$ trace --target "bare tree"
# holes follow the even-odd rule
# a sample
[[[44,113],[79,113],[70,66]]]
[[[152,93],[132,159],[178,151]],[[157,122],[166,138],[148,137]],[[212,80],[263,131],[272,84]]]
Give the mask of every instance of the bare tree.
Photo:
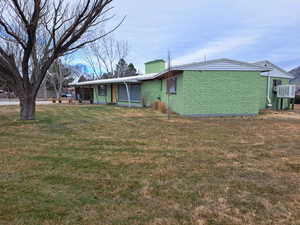
[[[35,119],[35,104],[37,93],[46,75],[49,68],[56,59],[60,57],[74,52],[93,42],[101,39],[111,32],[115,30],[120,24],[107,33],[95,36],[96,35],[89,35],[103,25],[113,17],[110,13],[112,9],[111,4],[113,0],[79,0],[77,1],[67,0],[0,0],[0,38],[2,39],[0,43],[0,76],[14,92],[18,97],[20,101],[20,120],[27,120]]]
[[[67,67],[67,64],[60,59],[56,59],[48,71],[48,76],[46,76],[46,80],[48,80],[53,88],[55,92],[57,100],[58,99],[62,98],[61,97],[64,85],[70,81],[70,77],[72,74],[71,69]]]
[[[119,61],[121,59],[126,59],[129,53],[128,41],[118,41],[111,35],[110,35],[90,44],[87,49],[86,60],[89,65],[93,71],[93,79],[101,79],[101,76],[105,73],[109,74],[112,77],[118,77],[118,74],[115,73],[115,66]]]
[[[6,87],[6,81],[5,80],[1,80],[1,76],[0,78],[0,90],[4,90]]]

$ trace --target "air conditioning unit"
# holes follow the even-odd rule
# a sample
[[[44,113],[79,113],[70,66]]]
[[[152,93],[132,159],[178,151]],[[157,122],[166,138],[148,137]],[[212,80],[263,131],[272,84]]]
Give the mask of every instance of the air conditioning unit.
[[[277,97],[280,98],[295,98],[296,90],[296,86],[294,85],[280,85],[276,87],[277,91]]]

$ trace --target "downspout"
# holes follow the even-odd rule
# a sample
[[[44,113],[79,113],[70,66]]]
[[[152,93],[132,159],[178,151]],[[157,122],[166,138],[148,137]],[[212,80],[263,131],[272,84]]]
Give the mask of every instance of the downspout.
[[[272,107],[272,102],[270,96],[270,94],[271,90],[270,92],[271,82],[271,78],[270,73],[269,71],[268,78],[268,86],[267,90],[268,88],[267,92],[268,90],[267,97],[268,107]]]
[[[130,93],[128,86],[128,85],[125,81],[124,83],[126,87],[128,100],[129,106],[130,108],[131,106]]]

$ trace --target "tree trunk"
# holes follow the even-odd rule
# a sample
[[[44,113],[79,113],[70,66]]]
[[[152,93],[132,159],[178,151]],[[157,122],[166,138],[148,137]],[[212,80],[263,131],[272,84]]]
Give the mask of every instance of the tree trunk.
[[[24,98],[20,98],[20,119],[23,120],[35,120],[36,103],[35,100],[37,100],[33,97],[29,96],[25,96]]]

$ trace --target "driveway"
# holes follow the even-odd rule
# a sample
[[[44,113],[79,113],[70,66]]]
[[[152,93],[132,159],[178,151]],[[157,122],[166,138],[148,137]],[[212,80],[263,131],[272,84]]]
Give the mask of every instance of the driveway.
[[[4,106],[15,105],[19,105],[19,101],[17,100],[2,100],[4,99],[0,100],[0,106]],[[37,101],[36,104],[39,105],[45,105],[50,104],[53,102],[49,101]]]

